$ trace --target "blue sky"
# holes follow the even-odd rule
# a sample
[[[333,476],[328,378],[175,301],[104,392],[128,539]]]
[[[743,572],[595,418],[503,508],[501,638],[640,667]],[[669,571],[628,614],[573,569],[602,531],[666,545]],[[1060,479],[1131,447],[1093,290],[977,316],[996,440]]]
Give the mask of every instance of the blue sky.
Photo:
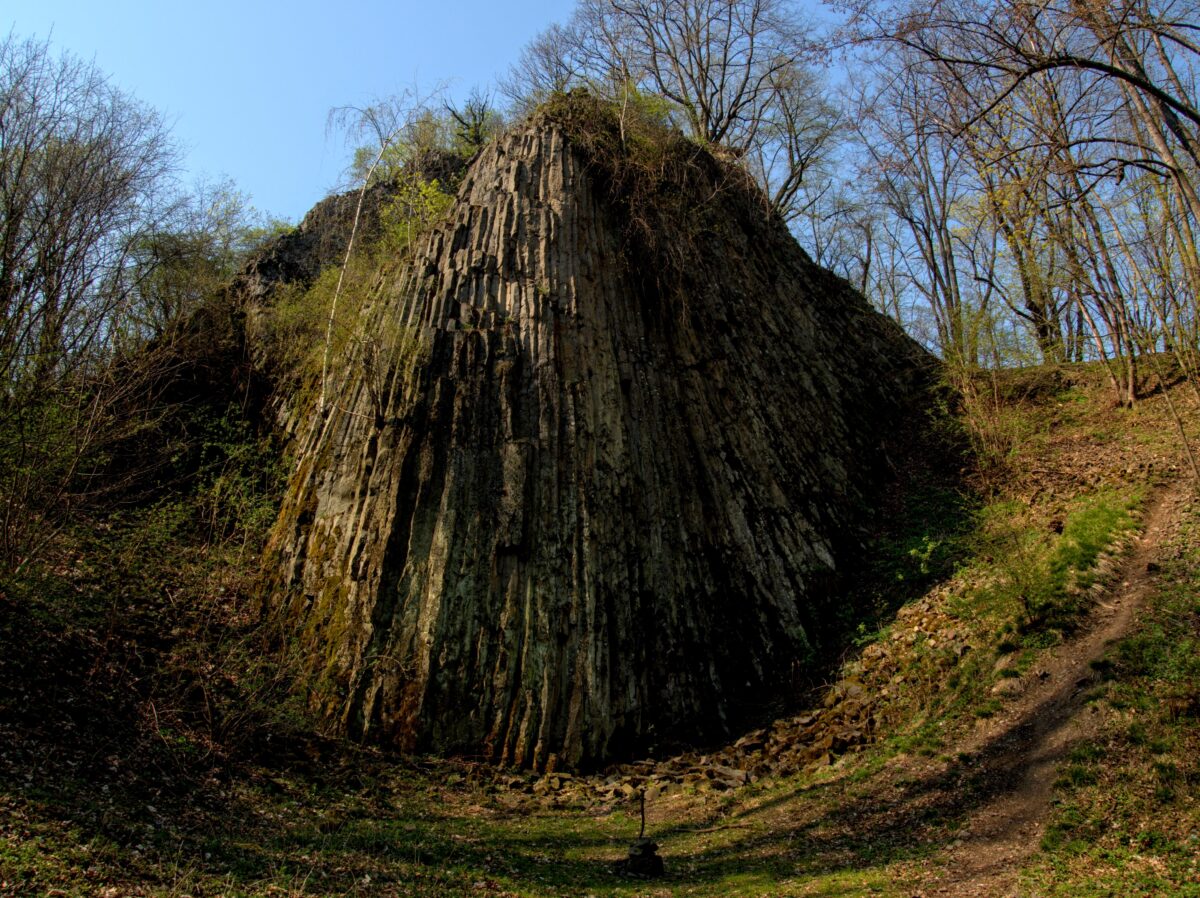
[[[204,3],[73,0],[17,0],[0,14],[0,26],[20,37],[50,37],[54,47],[94,61],[118,86],[163,112],[185,151],[189,176],[231,177],[260,210],[295,221],[338,182],[349,154],[337,135],[326,136],[326,116],[333,106],[363,104],[416,85],[425,90],[447,82],[451,97],[465,95],[475,84],[485,88],[507,69],[530,38],[552,22],[567,18],[573,0],[419,2],[366,0],[269,2],[214,0]]]

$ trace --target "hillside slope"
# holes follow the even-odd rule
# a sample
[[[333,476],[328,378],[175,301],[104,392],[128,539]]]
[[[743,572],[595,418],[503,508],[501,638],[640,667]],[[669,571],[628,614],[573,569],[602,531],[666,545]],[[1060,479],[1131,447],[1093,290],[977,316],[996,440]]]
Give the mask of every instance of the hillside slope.
[[[514,775],[486,765],[397,757],[318,740],[271,722],[222,717],[232,696],[241,712],[275,699],[227,638],[201,653],[199,620],[213,632],[234,632],[247,595],[234,574],[247,555],[193,565],[181,542],[125,544],[120,580],[106,579],[85,545],[20,583],[6,581],[0,607],[0,895],[209,896],[322,895],[442,896],[927,895],[1190,895],[1200,893],[1196,846],[1200,773],[1200,516],[1160,392],[1130,410],[1114,409],[1096,370],[1014,372],[995,382],[987,415],[976,415],[1007,448],[976,498],[948,496],[939,485],[907,498],[898,525],[873,541],[880,619],[861,628],[858,647],[800,712],[704,753],[659,757],[590,777]],[[645,789],[648,834],[660,844],[668,876],[650,883],[624,879],[614,865],[640,830],[638,793]],[[1190,386],[1170,387],[1195,440],[1200,412]],[[196,706],[166,685],[182,678],[211,704]],[[118,585],[126,614],[137,612],[136,633],[114,614]],[[165,576],[149,562],[169,555]]]

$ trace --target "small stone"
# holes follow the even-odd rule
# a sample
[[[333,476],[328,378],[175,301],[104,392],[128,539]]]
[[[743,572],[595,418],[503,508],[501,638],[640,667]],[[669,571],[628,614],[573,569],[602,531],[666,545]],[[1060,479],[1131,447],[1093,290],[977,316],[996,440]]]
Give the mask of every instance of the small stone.
[[[744,785],[748,780],[748,771],[738,768],[722,766],[717,766],[710,769],[709,774],[710,778],[723,780],[734,785]]]
[[[760,729],[747,734],[739,739],[734,743],[735,747],[747,752],[762,750],[766,743],[766,731]]]
[[[1022,683],[1020,679],[1016,678],[1003,678],[991,688],[991,694],[999,696],[1010,696],[1018,694],[1022,689]]]

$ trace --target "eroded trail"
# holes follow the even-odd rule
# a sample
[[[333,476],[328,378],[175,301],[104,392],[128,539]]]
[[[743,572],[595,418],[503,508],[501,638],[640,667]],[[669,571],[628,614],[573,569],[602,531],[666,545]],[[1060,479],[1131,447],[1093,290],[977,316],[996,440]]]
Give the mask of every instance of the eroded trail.
[[[981,723],[958,748],[961,757],[968,756],[989,783],[992,796],[972,813],[960,841],[939,859],[924,886],[927,894],[974,896],[1017,896],[1017,879],[1022,863],[1037,850],[1049,811],[1055,774],[1071,747],[1096,732],[1098,713],[1085,697],[1097,679],[1092,663],[1102,658],[1108,646],[1132,632],[1138,611],[1155,586],[1158,553],[1190,500],[1189,485],[1178,483],[1159,491],[1147,509],[1144,530],[1120,565],[1112,586],[1099,598],[1082,633],[1049,654],[1021,680],[1022,691],[994,717]]]

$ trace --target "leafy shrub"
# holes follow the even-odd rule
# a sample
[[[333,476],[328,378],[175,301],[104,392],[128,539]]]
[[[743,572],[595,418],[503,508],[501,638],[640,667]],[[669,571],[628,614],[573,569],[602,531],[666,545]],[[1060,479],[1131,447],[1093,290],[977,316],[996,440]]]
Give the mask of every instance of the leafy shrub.
[[[407,175],[398,181],[393,197],[381,208],[378,237],[368,244],[355,250],[344,264],[327,266],[310,285],[290,283],[277,286],[270,308],[266,310],[262,346],[282,390],[297,394],[302,405],[314,396],[327,358],[343,360],[351,358],[368,372],[368,388],[379,397],[385,394],[397,368],[413,364],[418,357],[415,334],[385,316],[377,301],[389,290],[412,288],[405,280],[420,238],[445,219],[454,202],[438,182]]]

